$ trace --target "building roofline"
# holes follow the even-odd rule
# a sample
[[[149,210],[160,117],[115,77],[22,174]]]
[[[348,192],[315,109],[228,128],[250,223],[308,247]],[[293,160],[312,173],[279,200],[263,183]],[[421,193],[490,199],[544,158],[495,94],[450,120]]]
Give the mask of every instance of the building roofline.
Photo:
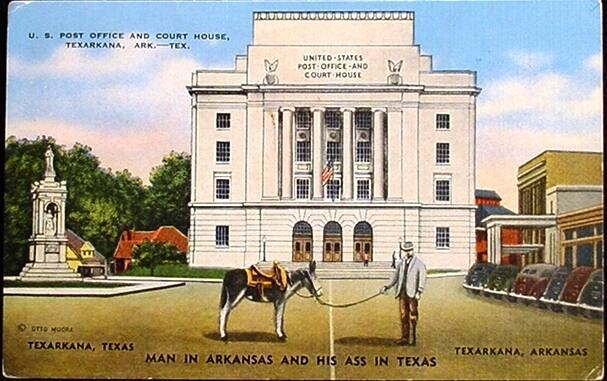
[[[545,150],[518,166],[518,170],[520,171],[521,167],[522,167],[538,158],[543,155],[549,153],[571,153],[590,154],[603,155],[603,151],[594,151],[572,150],[567,150],[547,149],[549,150]]]
[[[350,10],[346,11],[253,11],[253,21],[258,20],[271,21],[275,20],[279,21],[284,20],[306,20],[315,21],[340,20],[414,20],[415,13],[411,11],[394,10],[390,11],[371,11],[367,10],[353,11]]]

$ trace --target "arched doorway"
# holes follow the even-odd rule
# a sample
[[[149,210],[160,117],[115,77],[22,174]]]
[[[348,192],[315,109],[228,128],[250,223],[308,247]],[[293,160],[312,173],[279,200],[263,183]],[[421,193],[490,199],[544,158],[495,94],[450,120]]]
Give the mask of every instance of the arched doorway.
[[[342,229],[340,225],[335,221],[331,221],[325,225],[324,231],[323,244],[323,261],[328,262],[342,262]]]
[[[373,261],[373,234],[371,225],[368,223],[363,221],[358,223],[354,228],[353,241],[354,239],[354,253],[353,260],[356,262],[363,262],[363,255],[366,253],[369,257],[369,261]]]
[[[293,245],[292,262],[308,262],[313,259],[312,248],[312,241],[313,239],[312,228],[306,221],[301,221],[296,223],[293,229]]]

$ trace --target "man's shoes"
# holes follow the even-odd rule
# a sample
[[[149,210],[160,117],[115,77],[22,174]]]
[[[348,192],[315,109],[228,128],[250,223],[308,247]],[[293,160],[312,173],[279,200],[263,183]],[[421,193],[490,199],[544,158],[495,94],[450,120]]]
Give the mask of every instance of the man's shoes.
[[[395,344],[400,345],[406,346],[410,345],[409,342],[409,340],[404,338],[402,338],[400,339],[395,341]]]

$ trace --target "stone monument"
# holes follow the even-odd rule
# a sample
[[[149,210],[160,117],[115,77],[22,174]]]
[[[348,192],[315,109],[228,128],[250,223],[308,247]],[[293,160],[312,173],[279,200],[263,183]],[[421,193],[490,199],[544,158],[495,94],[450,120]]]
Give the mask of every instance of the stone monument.
[[[48,278],[80,278],[80,275],[69,268],[66,261],[67,239],[65,232],[65,208],[67,196],[66,181],[55,181],[56,174],[54,167],[54,156],[50,145],[45,154],[46,168],[43,180],[34,182],[31,189],[33,204],[32,235],[29,240],[29,260],[20,273],[21,280],[42,280]]]

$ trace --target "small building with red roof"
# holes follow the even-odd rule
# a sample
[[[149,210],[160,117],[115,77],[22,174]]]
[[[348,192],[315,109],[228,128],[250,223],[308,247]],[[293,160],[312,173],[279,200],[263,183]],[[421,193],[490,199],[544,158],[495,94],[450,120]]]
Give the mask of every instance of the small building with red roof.
[[[120,273],[128,270],[132,261],[132,253],[135,247],[147,241],[152,242],[173,244],[179,252],[186,254],[188,246],[188,238],[174,226],[162,226],[154,231],[143,231],[127,230],[122,233],[119,240],[113,255],[113,273]]]

